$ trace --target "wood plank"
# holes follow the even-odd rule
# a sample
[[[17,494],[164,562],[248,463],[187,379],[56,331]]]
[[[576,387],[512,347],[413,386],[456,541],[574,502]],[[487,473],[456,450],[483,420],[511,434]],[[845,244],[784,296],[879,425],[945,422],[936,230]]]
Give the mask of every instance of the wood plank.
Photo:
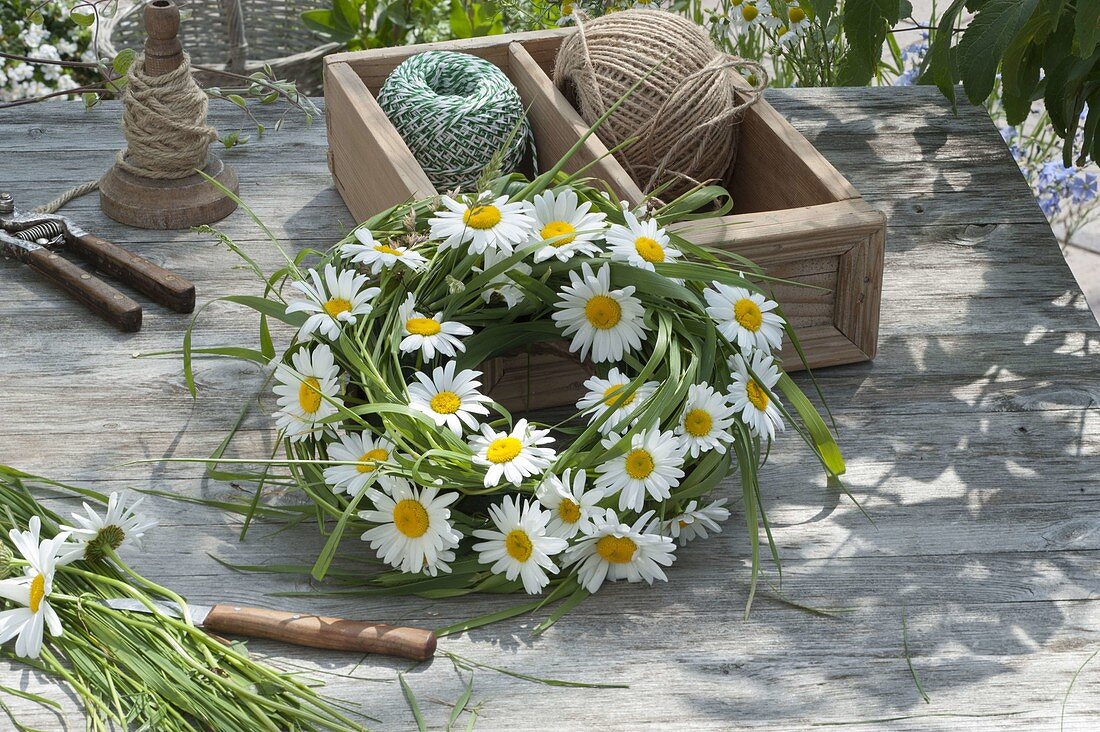
[[[629,689],[573,689],[534,685],[485,670],[474,672],[474,700],[484,702],[477,729],[803,729],[826,724],[861,730],[1047,729],[1057,725],[1069,681],[1100,644],[1094,570],[1100,551],[1100,391],[1098,330],[1037,207],[982,110],[962,105],[956,118],[934,89],[770,90],[767,98],[891,221],[883,277],[880,349],[875,361],[815,373],[836,417],[849,468],[845,483],[876,521],[872,525],[848,499],[829,489],[794,434],[784,434],[761,471],[764,499],[784,563],[782,594],[799,603],[854,609],[831,620],[778,603],[763,586],[747,621],[748,543],[739,502],[720,537],[682,549],[666,584],[606,587],[536,640],[526,617],[442,641],[439,647],[488,664],[546,677],[629,684]],[[177,358],[132,359],[133,352],[178,348],[188,318],[150,307],[142,333],[126,337],[87,319],[79,307],[26,277],[16,262],[0,261],[0,384],[6,418],[0,424],[0,460],[107,490],[138,486],[215,499],[248,495],[228,484],[205,479],[200,464],[129,461],[208,455],[264,380],[259,368],[205,358],[195,365],[200,397],[189,399]],[[136,565],[197,601],[218,600],[436,626],[510,605],[517,598],[489,596],[442,603],[413,598],[279,597],[274,593],[311,590],[303,578],[229,572],[209,555],[237,562],[310,561],[324,542],[306,525],[281,534],[262,522],[239,544],[239,518],[158,498],[147,506],[162,523]],[[291,250],[332,244],[353,222],[330,184],[321,129],[294,125],[223,154],[241,174],[242,194]],[[43,105],[0,117],[8,183],[26,203],[36,203],[106,167],[119,143],[116,106],[93,109]],[[256,656],[327,681],[329,691],[382,720],[371,728],[405,730],[415,726],[395,679],[404,671],[434,729],[443,726],[466,682],[445,659],[417,666],[363,656],[337,656],[257,641],[249,646]],[[192,232],[155,233],[126,229],[104,219],[90,196],[66,208],[90,231],[135,249],[197,281],[201,301],[232,292],[257,292],[255,281],[224,248]],[[255,342],[256,321],[239,308],[215,303],[199,319],[196,344]],[[1087,666],[1066,704],[1066,729],[1091,730],[1100,711],[1100,680]],[[63,721],[79,727],[79,711],[54,683],[18,664],[3,662],[0,681],[63,700]],[[249,416],[230,453],[246,458],[270,453],[270,397]],[[219,225],[269,270],[279,265],[279,253],[240,211]],[[838,241],[819,258],[781,263],[792,276],[840,272]],[[58,716],[26,702],[5,697],[23,721],[47,730],[61,726]],[[907,621],[909,657],[932,701],[920,700],[902,648],[902,612]],[[238,112],[214,104],[212,120],[225,130],[248,125]],[[362,561],[369,554],[352,539],[347,551]],[[274,491],[270,500],[294,503],[300,496]],[[75,507],[72,500],[49,499],[56,509]],[[774,222],[746,222],[767,234]],[[720,488],[735,498],[735,479]]]

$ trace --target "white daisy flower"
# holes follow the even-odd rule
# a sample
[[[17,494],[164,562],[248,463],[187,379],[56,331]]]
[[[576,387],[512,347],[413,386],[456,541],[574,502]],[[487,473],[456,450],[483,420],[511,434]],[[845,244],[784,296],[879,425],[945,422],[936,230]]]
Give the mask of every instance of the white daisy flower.
[[[580,359],[586,358],[590,350],[594,362],[618,361],[627,353],[640,347],[647,329],[643,321],[644,309],[639,299],[633,296],[634,286],[613,290],[610,285],[610,266],[605,264],[594,274],[589,264],[584,263],[581,275],[574,271],[569,272],[571,284],[561,288],[562,299],[555,304],[557,311],[551,316],[565,336],[574,335],[569,350],[580,351]]]
[[[413,294],[409,293],[405,301],[399,308],[399,317],[402,323],[402,333],[404,337],[399,346],[400,351],[404,353],[420,351],[426,360],[432,360],[437,353],[454,358],[457,352],[465,352],[465,346],[458,338],[473,334],[473,330],[462,323],[442,320],[442,313],[438,312],[429,317],[416,310]]]
[[[755,26],[763,25],[770,16],[767,11],[767,1],[763,1],[763,12],[756,0],[732,0],[734,6],[731,10],[733,25],[740,31],[745,31]]]
[[[390,490],[399,477],[385,472],[382,467],[396,465],[394,458],[395,447],[393,442],[383,437],[376,438],[368,431],[343,433],[339,440],[328,445],[327,452],[329,460],[353,462],[356,464],[342,464],[325,467],[323,473],[325,482],[335,490],[354,496],[376,483],[384,490]]]
[[[310,314],[299,329],[298,338],[303,339],[318,330],[325,336],[332,340],[339,338],[342,324],[355,324],[356,316],[369,314],[373,308],[371,301],[381,290],[376,287],[363,288],[367,281],[367,276],[350,269],[338,273],[333,265],[329,264],[324,267],[324,283],[315,269],[308,269],[313,285],[297,280],[291,285],[306,295],[307,300],[291,302],[286,309],[286,313],[304,312]]]
[[[517,486],[521,484],[524,478],[544,472],[556,457],[555,450],[541,446],[554,442],[548,431],[532,428],[526,419],[520,419],[515,425],[511,432],[496,432],[488,425],[482,425],[483,434],[472,437],[469,444],[474,452],[473,463],[488,467],[484,482],[485,487],[497,486],[502,479]]]
[[[655,270],[655,264],[665,263],[682,256],[681,252],[669,246],[669,238],[665,230],[657,225],[656,220],[651,218],[641,221],[632,213],[625,211],[624,216],[628,226],[612,224],[606,235],[610,250],[612,261],[622,261],[634,266],[651,271]]]
[[[533,198],[534,230],[531,243],[546,242],[546,246],[536,251],[534,257],[536,263],[556,258],[564,263],[575,255],[595,256],[602,251],[598,242],[602,237],[607,226],[604,212],[591,212],[592,203],[588,201],[578,204],[578,197],[575,191],[568,189],[556,194],[548,190]]]
[[[280,362],[276,367],[274,376],[278,382],[272,389],[279,397],[277,401],[280,411],[273,415],[277,426],[293,441],[300,441],[316,435],[324,429],[323,420],[337,413],[344,402],[338,395],[339,387],[338,383],[339,371],[330,348],[327,344],[322,344],[311,350],[302,347],[292,355],[292,367]]]
[[[782,345],[784,320],[773,311],[779,306],[775,302],[767,299],[761,294],[742,288],[714,282],[713,289],[707,288],[704,292],[708,313],[715,322],[720,333],[729,341],[745,352],[757,350],[768,353]]]
[[[680,438],[681,448],[693,458],[711,450],[726,451],[728,444],[732,444],[734,437],[730,430],[737,411],[727,403],[726,397],[705,383],[690,385],[684,409],[674,433]]]
[[[737,411],[754,436],[773,439],[777,430],[783,432],[784,426],[781,414],[773,397],[775,387],[780,378],[780,373],[771,356],[756,351],[748,364],[741,354],[735,354],[728,360],[733,378],[728,399],[733,409]],[[755,379],[749,374],[748,365],[756,375]]]
[[[526,297],[524,292],[509,275],[509,272],[518,272],[524,275],[530,275],[532,271],[531,266],[521,261],[495,277],[482,289],[481,297],[484,302],[490,303],[495,295],[501,297],[509,308],[516,307]],[[487,250],[484,255],[484,268],[473,268],[479,273],[496,265],[508,257],[508,253],[495,250]]]
[[[604,434],[610,433],[625,420],[631,417],[652,394],[658,388],[658,383],[651,381],[643,382],[632,394],[626,395],[621,393],[633,380],[614,366],[606,378],[595,376],[591,377],[584,382],[584,386],[588,391],[577,403],[577,409],[583,411],[589,410],[589,423],[596,422],[607,410],[612,410],[612,415],[600,426],[600,432]]]
[[[655,579],[668,580],[661,567],[670,566],[674,560],[675,545],[669,537],[644,532],[643,528],[651,519],[653,512],[645,512],[633,525],[621,524],[613,509],[607,509],[595,517],[593,530],[566,551],[565,565],[579,564],[577,581],[591,593],[597,592],[605,580],[637,582],[644,580],[651,585]]]
[[[490,200],[488,193],[483,193],[473,205],[445,196],[440,199],[444,208],[437,212],[430,221],[430,235],[433,240],[442,240],[438,248],[443,251],[468,243],[468,252],[480,254],[491,248],[511,253],[515,247],[527,241],[534,227],[534,219],[529,214],[530,204],[524,201],[508,203],[508,196],[503,196]]]
[[[536,491],[536,497],[541,506],[550,512],[551,519],[547,527],[548,534],[568,539],[572,538],[579,533],[587,533],[592,529],[592,517],[601,511],[596,504],[604,497],[602,492],[596,489],[586,490],[587,477],[584,470],[569,468],[559,477],[549,473]]]
[[[596,484],[608,496],[619,493],[619,510],[641,511],[648,495],[659,501],[670,497],[671,491],[685,475],[683,469],[684,455],[679,442],[671,432],[661,432],[656,422],[652,427],[635,434],[631,438],[629,447],[624,454],[610,459],[595,469],[599,474]],[[603,445],[610,450],[622,437],[613,433],[604,439]]]
[[[550,557],[564,551],[567,546],[566,540],[549,534],[547,528],[551,513],[539,509],[529,501],[524,501],[521,508],[519,497],[505,497],[500,506],[489,506],[489,515],[497,530],[475,530],[472,535],[485,541],[473,545],[473,550],[479,553],[478,562],[484,564],[492,564],[491,571],[495,574],[504,574],[509,581],[520,577],[525,590],[528,594],[538,594],[550,581],[547,572],[555,574],[560,570]]]
[[[451,524],[449,506],[460,497],[458,492],[439,494],[439,488],[434,486],[417,489],[404,480],[399,480],[394,485],[391,496],[370,488],[367,494],[377,509],[360,511],[359,517],[368,522],[380,524],[362,533],[361,540],[368,541],[382,561],[407,573],[426,573],[434,577],[439,572],[450,573],[448,563],[454,560],[454,550],[463,536]]]
[[[798,1],[794,0],[786,4],[785,12],[786,16],[782,21],[782,25],[787,31],[796,37],[800,37],[809,29],[810,21],[805,10],[801,8]]]
[[[106,511],[102,516],[87,503],[83,503],[84,514],[71,513],[75,526],[61,525],[60,530],[68,532],[73,543],[63,546],[66,560],[79,559],[101,561],[108,558],[111,550],[142,549],[143,539],[146,532],[157,526],[157,522],[149,519],[134,510],[142,503],[144,497],[129,503],[127,493],[112,492],[109,497]]]
[[[341,248],[341,255],[353,262],[367,266],[372,275],[379,275],[383,269],[388,269],[399,263],[414,271],[421,269],[427,264],[427,259],[419,253],[407,247],[397,245],[391,242],[381,243],[375,240],[370,230],[362,226],[354,232],[359,243],[345,243]]]
[[[28,565],[24,570],[24,576],[0,581],[0,597],[22,606],[0,612],[0,645],[16,637],[15,652],[19,657],[37,658],[41,652],[44,631],[47,627],[53,637],[62,636],[63,629],[60,619],[48,600],[52,592],[52,582],[56,567],[67,561],[58,557],[58,552],[65,552],[63,545],[69,536],[67,532],[58,533],[53,539],[44,540],[40,539],[41,523],[39,516],[31,516],[27,531],[21,532],[14,528],[9,531],[9,539]]]
[[[455,374],[456,361],[449,361],[441,367],[434,368],[431,377],[421,371],[414,374],[415,382],[408,385],[409,403],[411,407],[426,414],[434,420],[437,426],[446,426],[461,437],[464,423],[471,430],[479,430],[480,424],[475,415],[489,415],[489,410],[483,405],[493,400],[479,392],[481,372],[467,369]]]
[[[705,539],[712,533],[716,534],[721,532],[720,524],[729,518],[730,513],[724,506],[727,499],[720,499],[700,509],[696,500],[691,500],[681,514],[665,521],[654,520],[646,530],[650,532],[656,532],[674,539],[682,546],[697,538]]]

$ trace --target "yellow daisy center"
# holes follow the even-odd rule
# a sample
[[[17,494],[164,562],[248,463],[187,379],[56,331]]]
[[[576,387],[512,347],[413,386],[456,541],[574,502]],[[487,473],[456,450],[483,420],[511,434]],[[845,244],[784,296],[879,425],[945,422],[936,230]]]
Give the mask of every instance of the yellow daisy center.
[[[37,574],[31,582],[30,591],[29,607],[33,613],[37,613],[41,603],[45,596],[45,577],[41,574]]]
[[[385,449],[379,448],[375,448],[363,454],[359,459],[359,463],[356,467],[356,470],[361,473],[370,473],[375,471],[377,467],[377,463],[386,461],[389,457],[389,453]]]
[[[615,327],[621,321],[622,311],[620,304],[610,296],[604,295],[597,295],[588,300],[585,307],[585,314],[588,321],[595,328],[605,330]]]
[[[746,298],[742,298],[735,303],[734,308],[734,319],[744,328],[750,331],[755,332],[759,330],[762,324],[762,312],[760,308],[752,299]]]
[[[646,261],[653,264],[662,263],[665,259],[665,252],[662,246],[655,240],[649,237],[638,237],[635,241],[635,248],[637,253]]]
[[[488,446],[486,456],[489,461],[495,464],[499,464],[509,462],[517,457],[522,450],[523,445],[521,441],[515,437],[507,436],[495,440]]]
[[[342,314],[351,310],[351,304],[348,300],[341,298],[332,298],[323,305],[324,309],[331,317],[335,318]]]
[[[628,406],[633,403],[637,395],[636,391],[627,395],[613,396],[627,386],[623,384],[616,384],[608,387],[603,393],[604,401],[611,409],[616,409]]]
[[[384,244],[379,244],[375,246],[375,251],[384,254],[388,254],[396,256],[402,256],[403,252],[397,249]]]
[[[596,544],[596,551],[606,562],[617,564],[623,564],[628,563],[632,560],[637,547],[634,541],[627,537],[618,537],[607,535],[598,540]]]
[[[299,389],[298,398],[300,406],[305,413],[310,414],[317,412],[321,405],[322,397],[320,390],[320,381],[315,377],[310,376],[304,379],[301,384]]]
[[[425,534],[429,527],[429,519],[427,511],[420,502],[412,499],[404,499],[396,504],[393,511],[394,526],[404,535],[411,538],[417,538]]]
[[[788,18],[791,23],[799,23],[806,19],[805,11],[799,7],[793,7],[788,9]]]
[[[781,36],[786,34],[789,30],[789,28],[785,25],[780,25],[777,29],[777,33]]]
[[[732,0],[731,3],[734,7],[740,7],[743,1],[744,0]]]
[[[526,532],[520,529],[517,529],[510,532],[505,538],[505,547],[508,554],[513,558],[520,562],[526,562],[531,556],[533,552],[533,544],[530,538]]]
[[[559,518],[564,522],[572,524],[578,522],[581,517],[581,513],[579,505],[571,499],[565,498],[561,500],[557,509]]]
[[[441,330],[441,325],[435,319],[420,317],[415,317],[407,320],[405,325],[406,329],[409,333],[423,336],[429,336],[438,334]]]
[[[685,416],[683,425],[686,432],[694,437],[703,437],[710,433],[713,423],[713,419],[709,412],[703,409],[696,408],[689,411]]]
[[[757,18],[759,14],[758,9],[752,4],[746,3],[741,6],[741,13],[744,20],[748,22],[751,22]]]
[[[636,449],[627,454],[625,461],[625,471],[631,478],[639,480],[644,479],[651,475],[655,467],[654,461],[650,452],[644,449]]]
[[[683,519],[679,519],[678,524],[679,528],[682,529],[686,528],[688,526],[688,522],[687,521]]]
[[[552,247],[559,248],[573,242],[576,237],[571,235],[576,231],[575,227],[569,223],[564,221],[552,221],[544,226],[540,231],[540,235],[544,241],[560,236],[561,238],[550,243]]]
[[[457,394],[451,391],[441,391],[432,397],[430,404],[433,411],[440,414],[452,414],[458,411],[461,405],[461,399]]]
[[[490,205],[480,205],[467,209],[463,216],[464,223],[471,228],[482,230],[490,229],[496,226],[501,220],[502,216],[500,211],[496,206]]]
[[[769,397],[765,389],[759,383],[754,380],[750,380],[746,386],[747,396],[750,402],[759,410],[764,411],[769,403]]]

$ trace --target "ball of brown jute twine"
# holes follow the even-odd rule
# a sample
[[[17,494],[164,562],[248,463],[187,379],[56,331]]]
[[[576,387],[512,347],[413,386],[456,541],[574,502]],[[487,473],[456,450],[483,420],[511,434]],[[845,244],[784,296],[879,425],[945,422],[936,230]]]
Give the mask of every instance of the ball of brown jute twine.
[[[192,78],[189,56],[185,52],[183,63],[165,74],[154,76],[144,73],[144,56],[138,56],[128,71],[128,81],[123,94],[123,130],[128,146],[117,154],[117,165],[124,170],[146,178],[163,179],[177,179],[186,177],[205,167],[209,144],[218,138],[216,130],[206,124],[207,96]]]
[[[744,111],[759,99],[768,79],[765,69],[757,62],[721,53],[700,26],[681,16],[665,11],[637,9],[618,12],[590,20],[579,14],[576,20],[578,32],[561,43],[554,69],[554,83],[574,101],[582,118],[592,125],[636,84],[637,88],[613,111],[596,133],[610,149],[636,138],[615,155],[646,193],[667,184],[660,194],[666,200],[702,182],[723,178],[736,156],[738,124]],[[741,69],[756,79],[751,85],[738,73]]]
[[[160,76],[151,76],[144,72],[144,55],[137,56],[127,72],[127,83],[122,94],[124,107],[122,125],[127,147],[117,153],[116,160],[118,167],[135,175],[156,179],[182,179],[205,167],[209,145],[218,138],[216,130],[205,123],[208,103],[207,96],[193,79],[189,56],[185,53],[180,67]],[[39,213],[54,213],[69,202],[99,188],[100,179],[80,184],[66,191],[52,201],[33,210]]]

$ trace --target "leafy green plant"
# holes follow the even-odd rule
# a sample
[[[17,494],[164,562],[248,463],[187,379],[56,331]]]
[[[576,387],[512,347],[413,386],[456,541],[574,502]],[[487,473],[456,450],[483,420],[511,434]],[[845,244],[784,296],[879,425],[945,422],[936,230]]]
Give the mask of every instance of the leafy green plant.
[[[933,34],[922,81],[935,83],[949,100],[955,102],[955,84],[961,80],[966,96],[974,103],[982,103],[993,93],[999,69],[1001,74],[1003,107],[1009,124],[1018,125],[1030,115],[1032,102],[1043,98],[1051,127],[1063,141],[1063,163],[1070,166],[1076,151],[1079,164],[1100,154],[1100,2],[1080,0],[954,0],[944,11]],[[964,10],[976,13],[968,25],[961,29]],[[1084,134],[1075,142],[1080,124]]]
[[[333,0],[331,7],[304,11],[301,16],[304,24],[325,39],[347,45],[350,50],[356,50],[499,34],[508,30],[523,30],[526,26],[525,17],[505,12],[491,0]]]

